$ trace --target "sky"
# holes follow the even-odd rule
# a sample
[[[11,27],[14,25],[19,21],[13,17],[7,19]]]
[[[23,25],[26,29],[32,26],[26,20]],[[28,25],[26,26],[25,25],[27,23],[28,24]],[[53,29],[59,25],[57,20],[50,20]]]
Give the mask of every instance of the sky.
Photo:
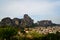
[[[0,20],[6,17],[15,18],[15,17],[18,18],[23,18],[24,13],[25,14],[28,14],[33,20],[34,18],[34,22],[35,22],[43,20],[52,20],[53,24],[54,23],[60,24],[60,0],[0,0]]]

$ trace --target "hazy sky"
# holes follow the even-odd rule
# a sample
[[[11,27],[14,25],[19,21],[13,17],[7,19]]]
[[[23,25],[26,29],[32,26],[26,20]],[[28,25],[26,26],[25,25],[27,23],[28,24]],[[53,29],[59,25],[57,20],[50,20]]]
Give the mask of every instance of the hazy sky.
[[[39,20],[51,20],[55,23],[60,23],[60,0],[0,0],[0,20],[5,17],[8,17],[15,18],[13,17],[22,18],[24,14],[28,14],[32,19],[34,19],[35,22]]]

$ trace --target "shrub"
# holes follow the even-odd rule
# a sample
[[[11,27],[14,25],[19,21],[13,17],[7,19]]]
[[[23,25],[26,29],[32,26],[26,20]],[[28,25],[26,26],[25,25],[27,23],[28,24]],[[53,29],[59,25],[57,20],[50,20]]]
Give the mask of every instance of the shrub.
[[[3,39],[10,39],[10,37],[12,37],[17,34],[17,29],[12,27],[9,27],[5,28],[0,28],[0,38]]]

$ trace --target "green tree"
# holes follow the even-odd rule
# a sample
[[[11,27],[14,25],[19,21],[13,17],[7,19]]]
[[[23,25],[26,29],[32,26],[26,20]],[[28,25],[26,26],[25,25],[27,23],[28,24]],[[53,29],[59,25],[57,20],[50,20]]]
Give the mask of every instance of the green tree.
[[[3,39],[10,40],[10,38],[17,34],[17,29],[12,27],[9,27],[5,28],[0,28],[0,39],[2,39],[5,40]]]
[[[57,31],[56,34],[56,38],[59,40],[60,40],[60,32]]]
[[[56,35],[57,34],[52,33],[48,33],[50,34],[46,35],[46,40],[57,40]]]

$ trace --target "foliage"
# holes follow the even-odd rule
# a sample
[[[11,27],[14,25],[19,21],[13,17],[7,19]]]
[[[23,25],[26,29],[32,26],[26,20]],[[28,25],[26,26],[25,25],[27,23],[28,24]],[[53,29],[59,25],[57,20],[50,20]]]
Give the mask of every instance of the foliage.
[[[35,31],[30,31],[27,33],[26,34],[24,30],[21,30],[21,33],[23,33],[22,36],[17,35],[18,30],[16,29],[19,29],[11,26],[12,27],[8,26],[7,26],[3,28],[1,26],[0,31],[0,40],[5,40],[3,39],[10,40],[60,40],[60,32],[56,32],[56,34],[52,33],[50,33],[46,35],[41,34]],[[21,35],[21,34],[20,33],[20,35]]]
[[[17,29],[16,29],[12,27],[8,27],[6,28],[0,28],[0,38],[5,39],[3,38],[7,39],[11,39],[9,38],[12,37],[17,34]]]

